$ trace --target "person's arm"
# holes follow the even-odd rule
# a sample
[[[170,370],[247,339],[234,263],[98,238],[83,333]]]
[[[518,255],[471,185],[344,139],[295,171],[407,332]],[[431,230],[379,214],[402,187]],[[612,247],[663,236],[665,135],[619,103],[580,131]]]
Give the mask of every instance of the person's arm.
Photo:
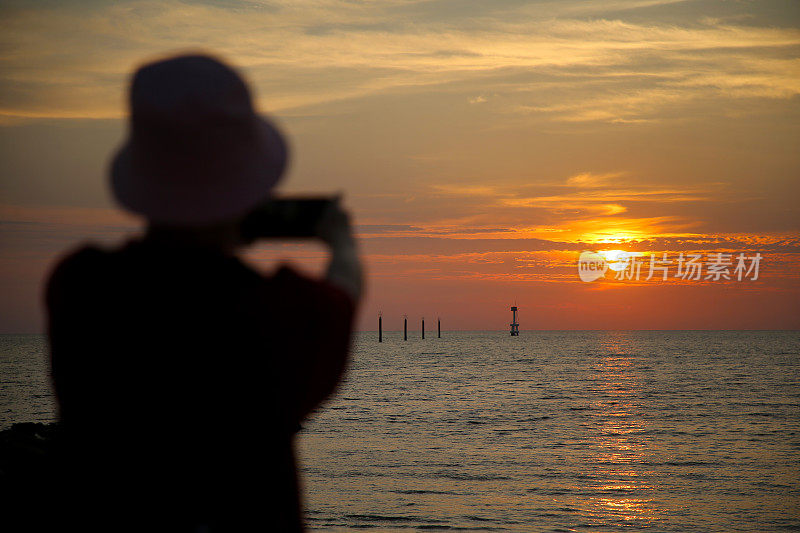
[[[326,277],[327,281],[346,292],[353,300],[354,304],[358,302],[362,293],[363,283],[362,269],[348,214],[335,201],[323,216],[317,228],[317,236],[330,247],[331,254]]]
[[[348,215],[335,202],[326,211],[317,227],[316,236],[330,247],[330,259],[325,280],[322,285],[310,279],[287,270],[281,271],[281,284],[289,290],[294,299],[304,302],[305,310],[317,318],[313,331],[304,334],[296,352],[305,354],[301,361],[297,360],[295,379],[289,381],[297,384],[288,388],[296,399],[290,403],[294,422],[298,422],[308,415],[333,393],[346,369],[356,308],[362,291],[362,270]]]

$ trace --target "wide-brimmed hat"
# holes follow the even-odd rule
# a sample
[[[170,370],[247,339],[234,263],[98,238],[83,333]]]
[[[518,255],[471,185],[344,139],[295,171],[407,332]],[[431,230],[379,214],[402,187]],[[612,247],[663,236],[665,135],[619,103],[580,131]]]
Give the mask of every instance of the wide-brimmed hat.
[[[218,60],[205,55],[184,55],[145,65],[134,74],[130,92],[130,137],[113,159],[111,167],[111,184],[114,195],[121,205],[155,223],[180,226],[201,226],[229,220],[245,213],[264,200],[283,173],[286,166],[288,149],[285,141],[275,126],[254,112],[248,87],[235,71]]]

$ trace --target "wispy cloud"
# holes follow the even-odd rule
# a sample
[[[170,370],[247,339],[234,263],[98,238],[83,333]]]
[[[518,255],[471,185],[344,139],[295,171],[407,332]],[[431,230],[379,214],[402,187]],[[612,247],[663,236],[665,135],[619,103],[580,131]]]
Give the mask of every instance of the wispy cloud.
[[[544,114],[560,120],[650,121],[665,104],[693,100],[701,96],[787,98],[800,93],[796,47],[800,45],[800,30],[789,28],[738,26],[712,21],[681,26],[637,23],[599,18],[573,18],[586,11],[585,3],[565,2],[550,6],[545,19],[540,9],[512,5],[466,18],[414,20],[403,14],[409,3],[389,1],[358,5],[343,1],[198,3],[169,3],[141,0],[117,4],[85,5],[67,3],[58,7],[0,10],[4,31],[0,40],[3,74],[0,79],[0,115],[12,118],[61,117],[120,117],[124,112],[122,93],[131,69],[143,59],[172,50],[210,47],[245,68],[257,86],[264,108],[284,112],[309,106],[379,94],[461,84],[465,90],[501,88],[507,94],[522,91],[496,109]],[[576,81],[572,89],[555,94],[521,79],[516,86],[509,78],[534,71],[542,75],[587,73],[600,78]],[[627,76],[624,87],[604,87],[596,81],[611,73]],[[635,8],[660,2],[619,3],[617,7]],[[471,103],[486,103],[485,95],[472,93]],[[502,73],[503,83],[492,78]],[[548,103],[535,103],[546,96]]]
[[[625,240],[662,235],[685,234],[702,226],[702,219],[671,215],[625,215],[632,207],[643,204],[656,204],[660,206],[726,200],[726,191],[723,184],[708,184],[702,187],[669,187],[659,184],[640,183],[629,173],[620,171],[603,173],[582,172],[558,181],[546,181],[530,185],[487,186],[448,184],[430,186],[435,194],[445,197],[473,199],[484,213],[487,221],[504,221],[507,225],[505,235],[495,234],[499,238],[512,238],[524,235],[547,239],[549,234],[558,233],[560,239],[572,241]],[[526,222],[532,209],[547,215],[536,223]],[[463,227],[463,221],[453,226]],[[421,225],[423,233],[426,226]]]
[[[608,185],[609,181],[620,177],[625,174],[621,172],[609,173],[604,173],[600,174],[588,172],[583,172],[567,178],[566,184],[570,186],[581,187],[600,187]]]

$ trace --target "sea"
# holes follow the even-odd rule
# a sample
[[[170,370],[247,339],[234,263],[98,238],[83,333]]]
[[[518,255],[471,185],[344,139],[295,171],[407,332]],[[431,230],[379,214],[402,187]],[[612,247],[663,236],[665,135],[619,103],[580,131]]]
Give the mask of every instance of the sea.
[[[401,332],[385,332],[381,343],[373,331],[356,335],[348,374],[335,395],[305,422],[297,440],[306,523],[311,531],[399,531],[616,532],[733,532],[800,531],[800,331],[522,331],[518,338],[499,331],[447,332],[423,340],[413,331],[405,342]],[[0,430],[15,422],[55,420],[55,407],[47,373],[46,340],[37,335],[0,335]]]

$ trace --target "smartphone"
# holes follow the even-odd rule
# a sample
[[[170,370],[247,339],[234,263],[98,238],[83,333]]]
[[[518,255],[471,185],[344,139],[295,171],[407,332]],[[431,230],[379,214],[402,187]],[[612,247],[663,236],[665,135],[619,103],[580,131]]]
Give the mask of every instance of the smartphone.
[[[273,198],[260,205],[248,214],[242,222],[242,236],[247,241],[251,241],[261,238],[309,238],[315,236],[319,222],[327,208],[339,199],[335,197],[298,197],[296,198]]]

